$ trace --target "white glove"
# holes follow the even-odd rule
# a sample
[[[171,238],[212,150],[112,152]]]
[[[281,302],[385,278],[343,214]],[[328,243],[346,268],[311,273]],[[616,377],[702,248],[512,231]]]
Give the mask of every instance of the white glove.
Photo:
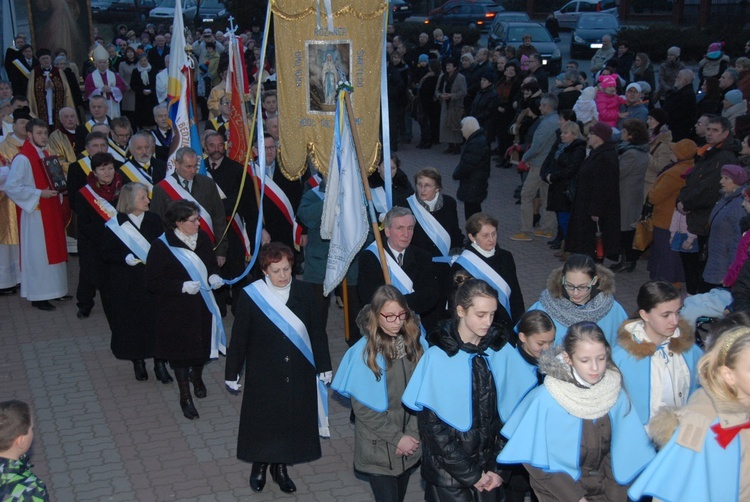
[[[125,261],[127,265],[131,266],[135,266],[142,262],[131,253],[125,257]]]
[[[188,294],[193,295],[197,294],[200,290],[200,282],[196,281],[185,281],[182,288],[182,292]]]
[[[236,381],[225,381],[225,387],[226,385],[228,391],[233,394],[238,394],[240,391],[241,384],[239,384],[240,379],[239,375]]]
[[[325,384],[330,384],[332,380],[332,371],[326,371],[328,372],[319,373],[318,375],[318,379]]]
[[[216,274],[212,274],[208,279],[208,281],[212,289],[215,290],[220,288],[224,285],[224,281],[223,280],[220,276]]]

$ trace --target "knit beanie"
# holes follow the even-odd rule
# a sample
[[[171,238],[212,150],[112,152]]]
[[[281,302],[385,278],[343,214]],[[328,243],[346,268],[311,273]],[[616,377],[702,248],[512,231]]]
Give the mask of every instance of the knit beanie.
[[[720,59],[723,55],[722,51],[724,44],[723,42],[715,42],[710,44],[706,57],[711,60],[716,60]]]
[[[741,91],[737,89],[733,89],[725,94],[725,99],[734,105],[738,104],[742,101],[743,97]]]
[[[692,140],[688,139],[684,139],[671,145],[671,149],[678,161],[682,161],[687,160],[692,158],[696,155],[697,151],[697,147],[696,143]]]
[[[591,126],[589,131],[605,141],[610,141],[612,134],[612,128],[608,125],[602,122],[598,122]]]
[[[748,180],[748,175],[744,168],[738,165],[726,164],[721,169],[721,175],[731,179],[735,184],[740,186],[745,184]]]

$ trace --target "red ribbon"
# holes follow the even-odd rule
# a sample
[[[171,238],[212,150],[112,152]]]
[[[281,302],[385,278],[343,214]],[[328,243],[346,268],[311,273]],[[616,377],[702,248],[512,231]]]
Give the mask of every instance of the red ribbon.
[[[743,430],[750,429],[750,421],[746,422],[746,423],[731,427],[724,428],[718,423],[711,426],[711,430],[715,433],[716,437],[715,438],[718,444],[724,449],[728,446],[737,435]]]

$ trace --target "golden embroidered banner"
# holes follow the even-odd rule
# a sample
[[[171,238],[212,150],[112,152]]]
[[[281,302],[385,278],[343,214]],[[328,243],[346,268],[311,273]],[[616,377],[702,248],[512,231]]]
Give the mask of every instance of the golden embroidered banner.
[[[379,140],[380,120],[380,78],[384,13],[389,3],[383,0],[331,0],[335,28],[329,32],[323,0],[271,0],[274,23],[279,112],[279,154],[282,171],[287,178],[296,179],[304,173],[308,159],[322,174],[327,174],[332,144],[339,68],[353,87],[352,104],[365,163],[371,172],[378,166],[381,148]]]

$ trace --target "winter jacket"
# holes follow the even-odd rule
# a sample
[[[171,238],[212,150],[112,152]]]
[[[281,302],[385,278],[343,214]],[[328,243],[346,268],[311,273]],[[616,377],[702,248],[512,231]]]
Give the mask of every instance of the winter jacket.
[[[674,92],[676,78],[680,70],[686,69],[685,64],[678,60],[672,62],[666,61],[660,65],[657,96],[659,100],[664,99],[669,93]]]
[[[602,91],[597,91],[595,99],[597,109],[600,123],[602,122],[612,127],[616,127],[619,119],[619,107],[623,100],[618,95],[610,95]]]
[[[645,175],[644,182],[644,194],[648,194],[662,170],[671,160],[671,149],[670,145],[672,141],[672,132],[664,127],[661,132],[651,140],[649,147],[649,157],[648,168]]]
[[[750,313],[750,260],[746,260],[739,272],[731,289],[732,294],[734,311],[742,311]]]
[[[576,191],[565,246],[566,251],[594,256],[596,248],[595,235],[597,231],[597,225],[590,216],[599,216],[598,226],[601,231],[605,254],[609,255],[619,253],[620,249],[620,207],[619,184],[619,161],[614,142],[606,142],[591,152],[581,166],[576,183]]]
[[[740,226],[740,220],[747,214],[742,206],[743,198],[742,193],[744,185],[730,194],[725,194],[716,204],[710,215],[710,230],[708,238],[708,256],[703,274],[704,280],[710,284],[720,284],[733,260],[741,237]]]
[[[497,113],[498,101],[497,94],[492,86],[483,89],[479,89],[474,98],[470,108],[470,115],[475,117],[479,123],[481,127],[487,129],[492,123]]]
[[[491,156],[484,130],[480,128],[470,135],[463,147],[459,163],[455,169],[452,176],[454,180],[459,180],[459,186],[457,192],[457,199],[463,202],[474,203],[481,203],[487,197],[488,181],[490,174],[490,162]]]
[[[633,224],[640,219],[644,199],[643,190],[645,174],[649,163],[648,144],[637,145],[629,144],[621,144],[619,148],[619,168],[620,172],[619,183],[620,205],[620,230],[625,232],[634,230]]]
[[[552,147],[543,164],[540,173],[541,178],[546,182],[550,183],[547,200],[546,210],[570,212],[572,207],[572,201],[575,191],[575,182],[580,168],[586,157],[586,142],[582,139],[576,139],[564,148],[556,159],[555,155],[562,141],[558,135],[558,139]]]
[[[553,112],[539,118],[539,122],[534,133],[529,149],[523,155],[522,160],[528,165],[541,166],[557,138],[556,133],[559,127],[559,117],[557,113]]]
[[[691,83],[682,87],[667,95],[664,101],[663,108],[668,114],[667,124],[672,132],[673,140],[676,142],[691,137],[691,131],[695,121],[696,100],[694,91]]]
[[[730,288],[733,286],[742,268],[747,260],[750,249],[750,221],[750,215],[745,215],[740,221],[740,227],[742,234],[735,255],[734,259],[723,279],[722,284]]]
[[[733,132],[735,129],[736,118],[747,113],[747,101],[743,100],[738,103],[727,108],[722,110],[721,115],[729,120],[731,124]]]
[[[686,185],[681,189],[677,202],[682,204],[687,214],[688,227],[690,232],[700,236],[708,235],[709,219],[710,213],[721,196],[719,191],[721,174],[721,167],[727,164],[737,164],[737,153],[742,149],[739,141],[730,136],[722,143],[699,154],[695,164],[686,180]]]
[[[653,206],[653,223],[655,227],[665,229],[670,228],[670,224],[675,208],[676,199],[681,189],[685,184],[684,174],[689,168],[693,166],[694,161],[690,159],[675,164],[657,177],[655,182],[648,193],[647,199]]]
[[[486,351],[498,349],[501,342],[495,330],[491,329],[480,341],[478,346],[464,343],[459,337],[455,320],[443,320],[430,335],[429,341],[432,346],[428,351],[441,350],[449,357],[458,357],[460,352],[470,353],[471,375],[471,425],[467,431],[462,432],[443,421],[434,411],[426,406],[417,414],[423,451],[421,474],[427,483],[442,487],[467,488],[473,486],[486,471],[498,472],[496,458],[502,448],[502,440],[500,434],[501,423],[497,406],[497,389],[487,361],[482,355]],[[415,375],[421,371],[418,365]]]

